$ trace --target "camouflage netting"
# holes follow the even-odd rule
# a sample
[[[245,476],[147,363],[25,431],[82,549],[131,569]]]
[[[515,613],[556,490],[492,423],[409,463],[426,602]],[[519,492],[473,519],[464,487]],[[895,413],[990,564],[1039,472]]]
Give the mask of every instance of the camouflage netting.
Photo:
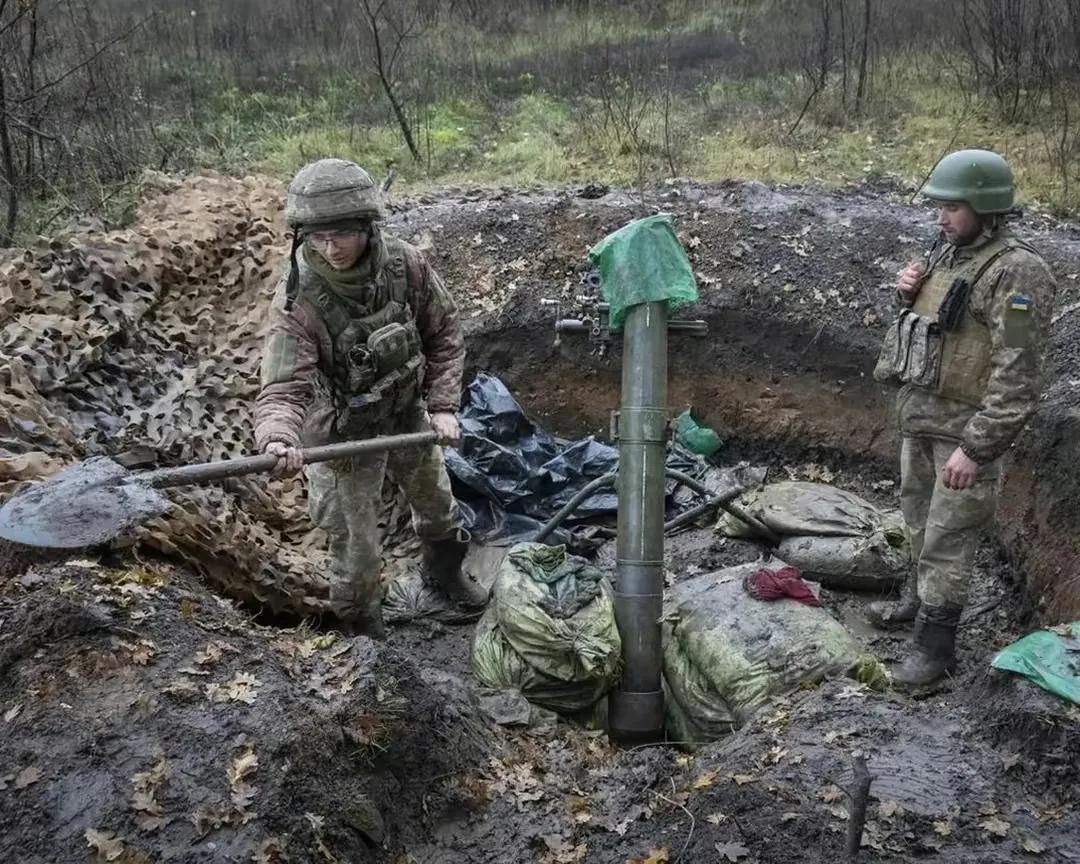
[[[131,230],[84,233],[0,257],[0,500],[71,462],[95,454],[115,455],[146,445],[151,462],[164,465],[243,456],[252,445],[250,410],[257,392],[263,326],[278,267],[285,248],[282,187],[268,178],[231,179],[207,172],[180,182],[156,173],[146,176],[146,199]],[[228,487],[190,487],[170,493],[177,505],[167,518],[153,519],[121,543],[153,548],[188,560],[225,593],[278,610],[318,612],[325,592],[322,537],[304,518],[302,484],[255,476],[232,482]]]

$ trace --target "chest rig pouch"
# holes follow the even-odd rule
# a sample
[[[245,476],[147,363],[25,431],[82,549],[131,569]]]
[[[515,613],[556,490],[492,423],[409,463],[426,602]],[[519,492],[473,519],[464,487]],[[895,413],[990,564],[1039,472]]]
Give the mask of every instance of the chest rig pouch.
[[[943,344],[943,332],[937,320],[916,313],[910,309],[903,309],[886,333],[873,376],[879,382],[899,385],[908,384],[925,387],[936,387],[940,376]]]
[[[973,315],[969,305],[977,283],[1001,256],[1018,247],[1031,248],[1011,237],[990,244],[967,263],[948,270],[937,270],[933,265],[912,307],[901,311],[886,333],[874,372],[874,379],[882,383],[918,386],[932,390],[946,397],[978,405],[990,367],[991,336],[988,327]]]
[[[371,302],[365,307],[344,299],[324,286],[311,299],[319,309],[333,341],[333,356],[320,363],[335,406],[334,431],[342,438],[369,437],[385,430],[395,417],[405,412],[420,398],[424,372],[424,360],[420,335],[407,299],[407,276],[404,250],[391,239],[386,238],[388,261],[372,285]]]

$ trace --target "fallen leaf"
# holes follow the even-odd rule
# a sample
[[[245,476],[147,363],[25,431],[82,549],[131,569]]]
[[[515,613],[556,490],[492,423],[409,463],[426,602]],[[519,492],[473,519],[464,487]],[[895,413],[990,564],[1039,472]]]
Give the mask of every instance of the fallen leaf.
[[[952,823],[948,820],[941,821],[937,821],[933,822],[933,828],[936,834],[940,836],[950,836],[952,833]]]
[[[1007,835],[1011,825],[998,817],[992,816],[979,823],[979,826],[992,835],[999,837],[1004,837]]]
[[[822,800],[827,803],[832,803],[840,800],[843,796],[843,791],[833,784],[828,784],[819,790],[819,794]]]
[[[164,692],[182,698],[191,698],[198,695],[200,691],[197,685],[189,680],[185,679],[177,679],[169,683],[164,689]]]
[[[219,661],[222,657],[223,653],[220,647],[214,643],[210,643],[201,651],[196,653],[194,659],[196,664],[201,665],[211,665]]]
[[[158,815],[153,815],[142,813],[135,816],[136,823],[140,830],[149,833],[159,830],[164,826],[165,822],[164,818]]]
[[[227,774],[230,784],[235,786],[247,778],[257,770],[258,766],[258,759],[256,754],[253,749],[247,748],[244,752],[233,760],[227,772]]]
[[[22,789],[39,781],[42,775],[42,770],[36,766],[27,766],[20,771],[16,776],[13,785],[15,789]]]
[[[779,746],[773,746],[768,753],[768,761],[772,764],[777,764],[787,755],[788,750]]]
[[[888,800],[880,802],[878,809],[879,817],[883,819],[890,819],[899,814],[903,814],[904,809],[900,803],[894,800]]]
[[[1004,769],[1007,771],[1019,764],[1021,759],[1020,754],[1008,752],[1001,755],[1001,761]]]
[[[741,786],[752,782],[756,782],[759,778],[753,775],[745,774],[731,774],[731,779],[735,784]]]
[[[234,807],[239,811],[246,811],[252,803],[257,792],[257,788],[245,783],[240,783],[233,786],[230,793],[230,799]]]
[[[181,599],[179,610],[181,617],[189,621],[194,615],[197,610],[197,604],[189,598]]]
[[[801,818],[801,814],[794,812],[784,812],[781,817],[781,823],[786,823],[796,819]]]
[[[702,789],[711,787],[715,782],[719,773],[718,771],[709,771],[699,776],[694,782],[692,787],[695,789]]]
[[[742,844],[735,842],[720,844],[714,844],[714,848],[720,856],[721,861],[735,862],[749,854],[749,850]]]
[[[706,816],[706,821],[714,825],[719,825],[726,821],[727,817],[725,814],[718,812]]]
[[[261,841],[256,847],[252,855],[252,864],[281,864],[285,859],[287,839],[277,836],[270,836]]]
[[[143,811],[152,815],[160,815],[162,811],[160,803],[155,800],[153,791],[141,790],[134,793],[131,800],[130,805],[133,810],[139,811]]]
[[[1047,848],[1043,843],[1032,837],[1025,837],[1020,844],[1020,848],[1025,852],[1032,854],[1042,854]]]
[[[7,710],[3,716],[4,722],[11,722],[22,712],[23,705],[20,703]]]
[[[628,859],[626,864],[667,864],[669,861],[669,852],[666,846],[662,848],[652,850],[647,857],[640,859]]]
[[[93,829],[89,829],[83,834],[89,846],[107,861],[113,861],[119,858],[124,852],[123,841],[113,832],[106,832]]]
[[[1067,638],[1071,638],[1074,634],[1072,624],[1068,623],[1063,623],[1046,628],[1046,629],[1055,634]]]

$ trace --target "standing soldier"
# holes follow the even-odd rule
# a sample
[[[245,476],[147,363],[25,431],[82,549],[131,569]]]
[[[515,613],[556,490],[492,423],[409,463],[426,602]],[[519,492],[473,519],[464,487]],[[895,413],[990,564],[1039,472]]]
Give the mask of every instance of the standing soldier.
[[[937,203],[941,238],[924,263],[909,264],[898,279],[901,313],[888,332],[875,373],[876,380],[901,384],[896,407],[902,439],[901,470],[901,508],[910,535],[917,584],[909,583],[898,603],[872,603],[871,617],[879,626],[916,621],[910,652],[892,675],[900,689],[916,690],[933,685],[955,669],[955,632],[965,603],[979,534],[993,518],[1002,458],[1036,408],[1056,286],[1050,270],[1036,251],[1009,231],[1002,215],[1013,207],[1014,185],[1010,168],[1001,156],[986,150],[962,150],[943,157],[931,174],[921,194]]]
[[[255,437],[258,450],[279,457],[277,473],[292,474],[304,467],[300,446],[434,429],[440,444],[455,444],[461,437],[455,413],[459,404],[465,351],[456,302],[418,249],[380,230],[380,194],[367,173],[353,162],[325,158],[301,168],[287,190],[286,221],[294,233],[289,272],[274,294],[262,364],[262,389],[255,405]],[[461,570],[469,539],[452,495],[440,445],[305,466],[311,517],[330,536],[330,607],[344,627],[383,639],[378,527],[383,479],[387,472],[404,493],[411,508],[413,526],[422,543],[422,570],[425,581],[466,606],[483,605],[487,594]]]

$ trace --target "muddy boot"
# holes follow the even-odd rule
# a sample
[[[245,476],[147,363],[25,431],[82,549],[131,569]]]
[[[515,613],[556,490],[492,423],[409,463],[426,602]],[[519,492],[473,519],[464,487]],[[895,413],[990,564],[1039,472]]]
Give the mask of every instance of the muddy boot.
[[[920,605],[916,588],[916,578],[913,574],[905,582],[899,599],[895,601],[877,601],[870,603],[866,611],[866,616],[872,625],[880,629],[891,629],[908,624],[914,621]]]
[[[435,588],[465,609],[482,609],[488,601],[488,593],[475,578],[463,571],[462,565],[467,553],[471,537],[467,530],[460,528],[444,539],[422,541],[422,577],[425,584]]]
[[[955,636],[962,608],[957,606],[930,607],[923,605],[916,616],[914,636],[908,654],[900,665],[892,670],[893,685],[899,690],[910,692],[932,687],[956,669]]]
[[[339,628],[348,636],[362,635],[381,641],[386,639],[387,634],[382,615],[382,608],[378,598],[373,601],[369,597],[359,598],[349,595],[340,595],[331,587],[330,609]]]

